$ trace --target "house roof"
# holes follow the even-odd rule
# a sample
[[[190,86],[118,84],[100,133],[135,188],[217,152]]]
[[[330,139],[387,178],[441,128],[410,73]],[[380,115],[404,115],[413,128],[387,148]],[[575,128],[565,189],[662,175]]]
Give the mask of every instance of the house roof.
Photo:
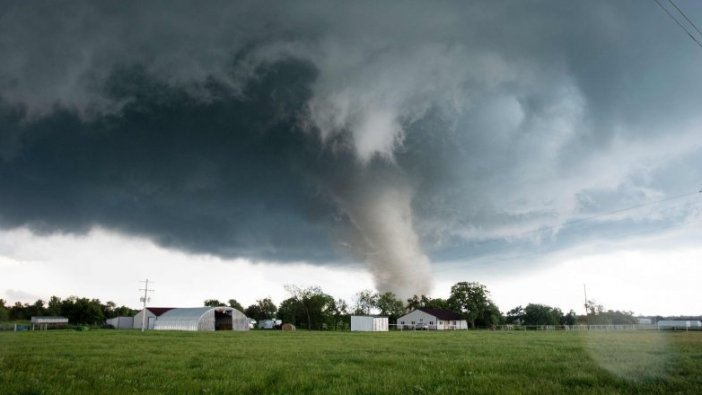
[[[422,311],[439,319],[446,320],[463,320],[463,317],[459,314],[453,311],[448,310],[438,309],[421,308],[417,310]]]
[[[147,307],[146,309],[148,310],[156,316],[160,316],[165,313],[173,309],[175,309],[171,307]]]

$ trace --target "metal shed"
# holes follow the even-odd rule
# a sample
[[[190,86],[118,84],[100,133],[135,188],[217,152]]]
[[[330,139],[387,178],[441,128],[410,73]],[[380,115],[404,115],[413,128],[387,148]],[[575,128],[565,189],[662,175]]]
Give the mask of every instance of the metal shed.
[[[227,330],[244,331],[249,330],[249,324],[248,319],[242,312],[230,307],[197,307],[195,308],[176,308],[168,311],[157,318],[154,325],[154,329],[159,330],[203,331]]]
[[[116,329],[129,329],[133,328],[134,324],[134,317],[121,316],[112,318],[106,320],[106,324]]]
[[[388,317],[372,316],[351,316],[351,331],[388,331]]]

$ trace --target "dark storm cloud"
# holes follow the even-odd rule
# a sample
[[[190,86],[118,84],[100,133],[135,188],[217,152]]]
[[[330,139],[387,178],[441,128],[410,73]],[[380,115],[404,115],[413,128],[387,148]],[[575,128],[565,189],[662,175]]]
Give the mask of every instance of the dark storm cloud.
[[[266,68],[244,91],[247,100],[237,99],[215,82],[203,88],[213,97],[209,102],[194,100],[185,91],[153,82],[140,68],[116,72],[107,83],[115,99],[127,95],[133,99],[119,113],[84,122],[73,111],[59,110],[39,120],[23,123],[20,116],[6,107],[3,125],[12,129],[22,129],[18,150],[12,154],[12,159],[0,162],[0,174],[3,184],[0,201],[3,226],[27,225],[39,232],[63,231],[84,232],[97,225],[148,236],[164,245],[224,255],[274,259],[332,259],[332,243],[328,233],[334,210],[310,174],[315,167],[334,164],[326,160],[318,142],[296,126],[296,115],[310,95],[308,85],[316,74],[310,66],[299,62],[287,62]]]
[[[191,251],[274,260],[343,261],[350,256],[367,262],[380,288],[413,293],[426,286],[430,257],[451,259],[481,251],[474,243],[487,241],[497,249],[507,241],[551,239],[559,246],[578,239],[562,227],[593,214],[681,193],[698,187],[702,145],[699,133],[702,80],[697,77],[702,55],[654,5],[637,2],[478,2],[306,2],[140,3],[5,4],[0,12],[0,118],[0,219],[4,227],[28,226],[38,232],[85,232],[95,225],[148,237],[161,244]],[[675,221],[697,215],[685,209],[683,215],[658,212],[649,221]],[[595,225],[577,234],[610,234]],[[612,221],[641,219],[635,211]],[[683,3],[693,13],[701,12],[693,3]],[[406,282],[392,289],[399,276]]]

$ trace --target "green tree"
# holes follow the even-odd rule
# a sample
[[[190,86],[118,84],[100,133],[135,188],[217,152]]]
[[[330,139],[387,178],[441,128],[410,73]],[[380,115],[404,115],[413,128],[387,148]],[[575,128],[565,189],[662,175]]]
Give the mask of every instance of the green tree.
[[[204,304],[204,306],[211,307],[217,307],[226,306],[225,304],[216,299],[208,299],[203,302]]]
[[[524,314],[525,316],[524,308],[520,305],[508,311],[505,317],[505,321],[509,324],[513,324],[520,325],[524,323]]]
[[[425,295],[417,296],[419,295],[415,295],[411,298],[407,299],[407,302],[405,310],[407,312],[422,308],[437,309],[447,310],[451,310],[453,306],[450,306],[449,301],[441,298],[432,298]]]
[[[247,317],[252,318],[258,321],[274,318],[276,316],[277,308],[270,298],[265,298],[263,299],[257,300],[256,304],[250,306],[246,308],[245,313]]]
[[[503,317],[499,309],[493,301],[488,300],[487,304],[484,308],[481,315],[476,320],[476,324],[480,326],[487,327],[493,327],[502,323],[503,321]]]
[[[291,299],[295,305],[295,318],[300,320],[300,311],[305,319],[294,323],[297,325],[304,326],[308,329],[323,329],[329,315],[334,313],[331,307],[335,302],[332,296],[326,294],[318,287],[302,288],[290,285],[285,288],[291,295]]]
[[[390,321],[393,322],[398,318],[404,314],[404,307],[402,301],[397,298],[394,293],[390,292],[386,292],[381,295],[378,295],[376,299],[375,306],[380,312],[380,315],[388,316]]]
[[[373,309],[376,308],[378,299],[378,294],[370,290],[364,290],[356,294],[356,302],[354,312],[355,314],[364,315],[370,315]]]
[[[229,305],[229,307],[231,307],[240,311],[240,312],[244,312],[245,309],[243,307],[236,299],[229,299],[228,303]]]
[[[61,300],[59,297],[55,296],[51,296],[49,300],[47,310],[47,314],[51,316],[60,316],[62,315],[61,308]]]
[[[5,321],[9,320],[9,310],[6,306],[6,301],[2,299],[0,299],[0,321]]]
[[[474,328],[477,320],[485,315],[485,311],[490,308],[489,292],[485,286],[476,282],[460,282],[451,287],[451,294],[448,303],[454,311],[460,311],[469,323],[471,328]]]
[[[559,325],[563,318],[563,314],[560,309],[545,305],[539,304],[528,304],[524,310],[524,325]]]

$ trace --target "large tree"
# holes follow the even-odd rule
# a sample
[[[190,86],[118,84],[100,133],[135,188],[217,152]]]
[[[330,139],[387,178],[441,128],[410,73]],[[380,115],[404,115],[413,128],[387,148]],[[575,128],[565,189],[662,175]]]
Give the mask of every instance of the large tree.
[[[323,329],[324,325],[328,320],[329,316],[334,314],[334,309],[335,301],[333,297],[324,293],[320,288],[315,286],[306,288],[302,288],[295,286],[286,286],[286,289],[292,297],[282,303],[279,310],[285,309],[283,314],[288,316],[292,315],[296,320],[295,325],[304,326],[308,329]]]
[[[393,322],[398,318],[404,314],[404,307],[402,301],[398,299],[394,293],[390,292],[387,292],[377,296],[375,307],[380,311],[380,315],[388,316],[390,321]]]
[[[545,305],[539,304],[528,304],[524,309],[524,316],[523,320],[525,325],[558,325],[562,322],[563,314],[560,309]]]
[[[244,308],[236,299],[229,299],[228,301],[229,307],[231,307],[240,311],[240,312],[244,312],[245,309]]]
[[[490,310],[492,302],[489,298],[489,292],[485,286],[477,282],[459,282],[451,287],[451,295],[448,301],[449,306],[454,310],[460,312],[466,319],[472,328],[474,328],[477,320],[481,317],[485,316],[487,310]]]
[[[356,302],[355,305],[354,314],[363,315],[370,315],[377,305],[378,298],[378,294],[370,290],[363,290],[355,295]]]
[[[258,321],[274,318],[277,312],[277,308],[270,298],[265,298],[263,299],[257,300],[256,304],[250,306],[246,308],[245,313],[247,317],[252,318]]]
[[[432,298],[428,296],[424,295],[419,296],[415,295],[411,298],[407,299],[406,308],[404,309],[408,312],[421,308],[439,309],[446,310],[451,310],[452,308],[449,304],[447,300],[440,298]]]

